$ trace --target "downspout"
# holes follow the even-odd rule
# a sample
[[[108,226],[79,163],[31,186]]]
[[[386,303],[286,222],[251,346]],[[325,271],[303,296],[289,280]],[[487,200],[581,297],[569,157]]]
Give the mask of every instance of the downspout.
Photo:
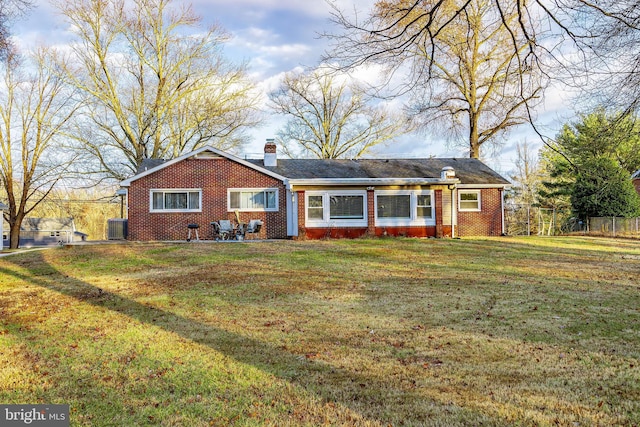
[[[456,183],[449,183],[453,180],[460,181],[456,179],[456,174],[454,168],[450,166],[446,166],[442,168],[441,173],[440,179],[449,181],[447,187],[450,191],[450,209],[451,235],[451,239],[455,238],[454,212],[454,207],[456,204],[454,201],[454,192],[456,187]]]
[[[458,207],[454,200],[454,198],[455,184],[450,186],[451,196],[451,239],[455,238],[455,232],[454,213],[454,207]]]
[[[501,235],[505,236],[505,214],[504,216],[505,210],[505,202],[504,198],[505,196],[505,192],[503,188],[501,191]],[[529,215],[528,213],[527,222],[528,223],[529,221]],[[529,224],[528,227],[529,229]]]

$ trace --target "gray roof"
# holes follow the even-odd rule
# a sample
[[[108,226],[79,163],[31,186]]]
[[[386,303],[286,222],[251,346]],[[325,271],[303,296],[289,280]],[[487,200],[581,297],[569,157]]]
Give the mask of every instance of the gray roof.
[[[256,165],[290,179],[319,179],[326,178],[330,179],[373,178],[440,178],[442,169],[447,166],[455,168],[456,176],[462,184],[510,184],[507,180],[477,159],[467,158],[430,158],[426,159],[367,159],[345,160],[303,159],[278,159],[276,167],[265,167],[262,159],[258,160],[246,160]]]
[[[635,172],[631,177],[633,179],[640,178],[640,170],[639,170]]]
[[[30,218],[24,218],[20,229],[27,231],[74,231],[75,227],[73,218],[42,218],[28,217]]]
[[[138,174],[146,171],[162,164],[166,162],[166,160],[164,159],[143,159],[141,164],[138,167],[136,174]]]

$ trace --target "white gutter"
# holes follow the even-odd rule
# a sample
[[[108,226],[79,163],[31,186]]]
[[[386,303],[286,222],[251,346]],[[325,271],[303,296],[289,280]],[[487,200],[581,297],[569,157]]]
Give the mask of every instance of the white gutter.
[[[316,185],[327,186],[344,186],[365,185],[369,186],[382,185],[431,185],[438,184],[440,185],[459,184],[459,179],[449,179],[445,180],[438,178],[319,178],[315,179],[290,179],[285,181],[288,190],[296,186],[312,186]]]
[[[509,188],[513,186],[512,184],[459,184],[458,183],[457,188],[468,189],[476,189],[497,188],[502,188],[504,189]]]

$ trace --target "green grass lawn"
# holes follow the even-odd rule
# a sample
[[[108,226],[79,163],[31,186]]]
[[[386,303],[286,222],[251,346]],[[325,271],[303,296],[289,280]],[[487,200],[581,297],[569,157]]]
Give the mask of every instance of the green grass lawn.
[[[72,425],[115,426],[163,425],[168,426],[354,425],[475,426],[548,425],[581,426],[640,425],[640,241],[576,238],[510,238],[453,240],[377,239],[301,242],[285,241],[236,244],[143,244],[80,246],[25,253],[0,259],[0,403],[70,404]]]

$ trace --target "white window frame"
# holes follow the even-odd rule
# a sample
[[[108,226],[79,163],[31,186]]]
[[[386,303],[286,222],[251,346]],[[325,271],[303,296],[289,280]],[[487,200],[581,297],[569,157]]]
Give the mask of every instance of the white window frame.
[[[376,190],[374,196],[375,222],[376,226],[422,226],[435,225],[436,223],[435,212],[435,202],[433,190]],[[378,218],[378,195],[391,196],[395,196],[410,195],[410,218]],[[418,217],[417,212],[417,205],[418,195],[426,195],[430,196],[431,202],[431,217]]]
[[[463,212],[480,212],[482,204],[481,203],[481,190],[472,190],[458,189],[458,211]],[[477,194],[477,208],[462,208],[462,194]]]
[[[232,212],[236,211],[243,212],[279,212],[279,188],[228,188],[227,191],[227,200],[228,212]],[[235,208],[231,206],[231,192],[248,193],[252,193],[261,192],[265,193],[265,202],[267,198],[266,192],[275,192],[275,207],[269,208],[254,208],[250,209],[246,208]]]
[[[305,191],[305,225],[310,228],[329,227],[366,227],[368,224],[368,211],[367,194],[366,190],[334,190],[330,191]],[[330,198],[333,196],[361,196],[363,201],[363,218],[351,219],[330,219]],[[310,219],[308,215],[309,201],[309,196],[322,196],[323,216],[323,220],[314,219]]]
[[[202,212],[202,189],[198,188],[159,188],[155,189],[151,189],[149,193],[149,211],[152,213],[174,213],[197,212]],[[195,209],[154,209],[153,197],[155,193],[187,193],[187,205],[188,203],[189,193],[195,193],[198,192],[198,204],[199,208]],[[164,195],[163,197],[163,205],[164,203]]]

